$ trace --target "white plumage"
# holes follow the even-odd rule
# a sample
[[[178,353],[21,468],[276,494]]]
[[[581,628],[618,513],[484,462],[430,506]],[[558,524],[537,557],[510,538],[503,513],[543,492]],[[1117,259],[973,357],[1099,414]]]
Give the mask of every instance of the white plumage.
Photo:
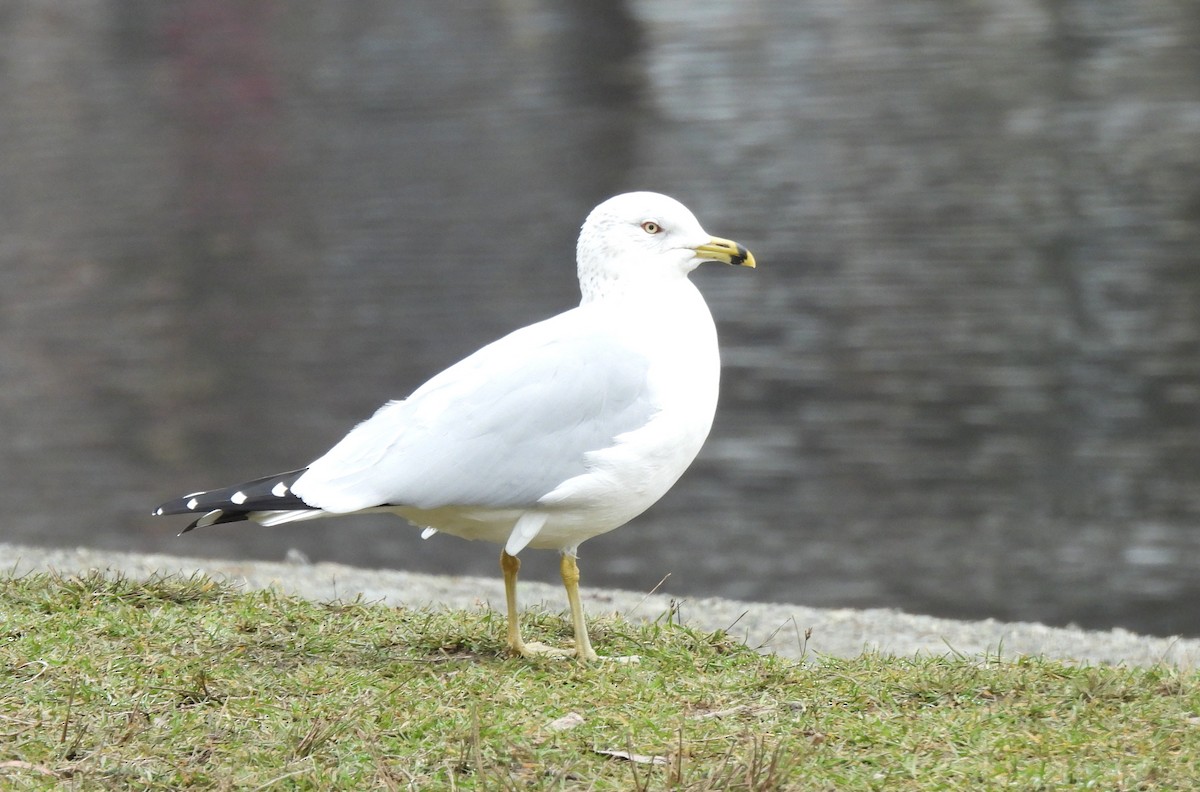
[[[754,258],[738,244],[709,236],[689,210],[673,199],[654,193],[629,193],[606,200],[589,215],[580,234],[576,258],[583,300],[578,307],[507,335],[433,377],[405,400],[388,403],[305,469],[166,503],[156,513],[204,513],[191,527],[248,519],[270,525],[317,517],[371,511],[391,511],[426,529],[505,545],[502,560],[508,591],[510,648],[523,654],[556,651],[522,641],[516,625],[516,555],[526,547],[559,550],[576,632],[576,655],[594,659],[578,602],[575,554],[580,542],[623,525],[653,504],[676,482],[697,455],[711,427],[717,401],[719,360],[715,327],[703,297],[686,276],[704,260],[754,266]]]

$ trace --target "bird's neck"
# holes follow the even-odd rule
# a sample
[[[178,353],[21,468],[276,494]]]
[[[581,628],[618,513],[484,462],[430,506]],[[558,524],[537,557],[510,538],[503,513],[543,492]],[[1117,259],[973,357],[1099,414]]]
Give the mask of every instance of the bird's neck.
[[[611,267],[601,271],[579,271],[579,279],[581,294],[581,304],[602,300],[646,299],[657,300],[668,300],[675,296],[689,294],[695,290],[685,274],[660,269],[649,270],[644,267],[619,268]]]

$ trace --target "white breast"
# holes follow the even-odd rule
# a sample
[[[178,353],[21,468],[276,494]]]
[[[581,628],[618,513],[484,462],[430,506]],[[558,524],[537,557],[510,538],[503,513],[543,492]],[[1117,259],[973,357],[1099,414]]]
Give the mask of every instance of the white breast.
[[[587,538],[619,527],[657,502],[685,472],[699,452],[711,428],[718,396],[720,367],[715,326],[701,295],[689,281],[681,281],[669,304],[658,298],[652,306],[633,302],[612,308],[625,316],[619,321],[624,333],[638,333],[642,350],[650,356],[649,386],[659,410],[647,425],[619,436],[614,445],[588,454],[589,472],[566,481],[539,501],[552,512],[550,519],[531,547],[572,547]]]
[[[429,526],[458,537],[506,543],[515,523],[525,514],[545,515],[545,522],[527,546],[534,548],[573,551],[582,541],[623,525],[657,502],[684,473],[706,440],[715,412],[719,383],[719,358],[715,326],[701,295],[688,280],[680,278],[672,288],[658,291],[653,300],[629,296],[588,305],[587,311],[608,314],[590,318],[647,360],[647,394],[655,409],[647,424],[616,436],[611,443],[584,454],[584,472],[566,479],[539,498],[534,508],[491,508],[476,506],[447,506],[431,510],[399,506],[391,509],[417,525]]]

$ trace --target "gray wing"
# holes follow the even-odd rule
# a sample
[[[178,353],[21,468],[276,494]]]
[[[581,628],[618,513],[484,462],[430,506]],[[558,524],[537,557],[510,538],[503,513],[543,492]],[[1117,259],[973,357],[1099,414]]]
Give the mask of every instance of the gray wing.
[[[644,426],[656,411],[647,384],[648,360],[620,341],[594,329],[571,311],[506,336],[436,376],[405,401],[388,403],[315,463],[292,489],[307,502],[328,511],[347,512],[386,504],[431,509],[447,506],[476,506],[494,508],[528,508],[564,481],[586,471],[586,452],[611,447],[618,435]]]

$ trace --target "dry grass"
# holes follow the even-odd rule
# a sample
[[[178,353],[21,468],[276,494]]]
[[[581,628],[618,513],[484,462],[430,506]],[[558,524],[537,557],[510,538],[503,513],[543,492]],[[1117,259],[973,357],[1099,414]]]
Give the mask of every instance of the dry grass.
[[[269,592],[243,593],[205,578],[150,580],[32,576],[0,579],[0,789],[347,789],[680,790],[1090,788],[1110,790],[1191,789],[1200,775],[1200,676],[1166,667],[1143,669],[1077,666],[1039,659],[862,657],[851,660],[813,658],[801,663],[755,654],[722,634],[702,634],[666,621],[642,627],[615,618],[598,622],[593,636],[601,652],[642,655],[637,665],[521,660],[503,655],[503,619],[489,611],[453,612],[400,610],[360,602],[317,604]],[[528,636],[565,644],[570,631],[561,617],[534,613],[525,620]]]

